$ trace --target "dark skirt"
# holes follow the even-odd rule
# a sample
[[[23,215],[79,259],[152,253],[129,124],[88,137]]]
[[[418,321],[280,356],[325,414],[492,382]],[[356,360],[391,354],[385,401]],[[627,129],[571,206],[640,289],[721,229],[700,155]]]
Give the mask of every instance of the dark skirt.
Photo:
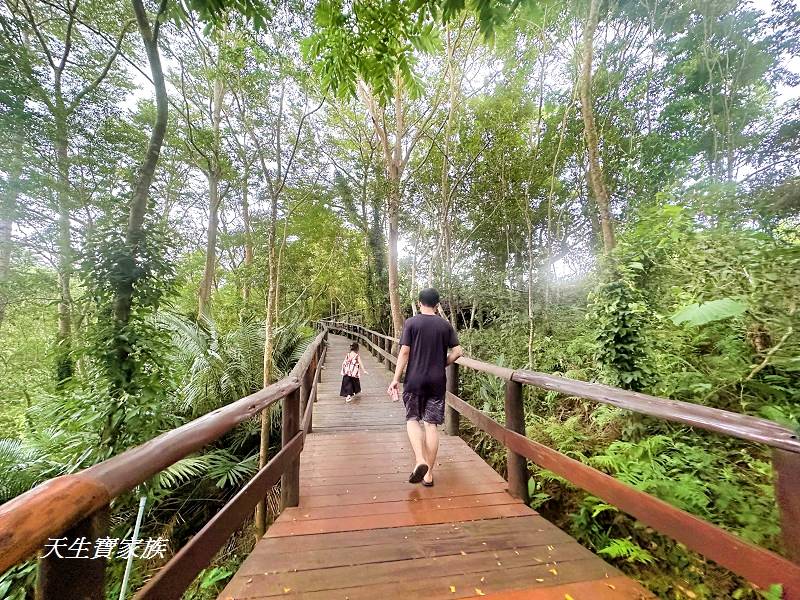
[[[359,394],[361,390],[360,379],[355,377],[345,375],[342,376],[342,380],[340,392],[340,396],[344,397]]]

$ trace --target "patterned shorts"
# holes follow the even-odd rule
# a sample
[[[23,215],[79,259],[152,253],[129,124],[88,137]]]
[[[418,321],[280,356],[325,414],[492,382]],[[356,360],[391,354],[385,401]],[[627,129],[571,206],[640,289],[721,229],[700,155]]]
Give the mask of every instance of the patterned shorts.
[[[403,392],[403,397],[406,413],[406,421],[410,420],[423,421],[430,424],[441,425],[444,421],[444,414],[445,400],[443,396],[437,397],[428,397],[407,392]]]

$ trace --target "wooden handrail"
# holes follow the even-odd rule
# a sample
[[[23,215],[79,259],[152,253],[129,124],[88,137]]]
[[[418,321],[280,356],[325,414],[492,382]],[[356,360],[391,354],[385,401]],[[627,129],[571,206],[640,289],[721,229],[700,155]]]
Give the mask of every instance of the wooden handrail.
[[[750,441],[762,443],[772,447],[800,453],[800,440],[796,432],[782,425],[765,419],[718,409],[697,404],[647,395],[597,383],[590,383],[547,374],[523,370],[515,370],[512,377],[514,381],[561,393],[567,395],[589,399],[653,417],[680,423]]]
[[[589,399],[660,419],[672,421],[746,440],[765,444],[772,447],[800,454],[800,436],[792,429],[766,419],[740,414],[687,402],[647,395],[597,383],[591,383],[533,371],[509,369],[467,357],[462,357],[457,360],[459,365],[504,379],[572,396]],[[363,339],[367,339],[353,330],[358,329],[368,331],[358,325],[329,322],[330,327],[340,329],[344,324]],[[397,338],[387,338],[396,342]]]
[[[299,432],[261,469],[248,482],[186,545],[181,548],[135,596],[135,600],[177,600],[200,572],[208,565],[218,551],[241,524],[248,515],[252,514],[253,508],[271,487],[275,485],[289,465],[298,458],[303,448],[304,438],[303,432]]]
[[[706,521],[688,513],[546,446],[536,442],[502,425],[456,396],[448,392],[447,403],[478,427],[516,453],[529,459],[541,467],[551,471],[608,503],[635,517],[639,521],[668,536],[764,589],[775,583],[782,584],[787,598],[800,598],[800,566],[772,552],[754,545]]]
[[[166,432],[147,442],[77,473],[48,480],[14,499],[0,506],[0,573],[31,556],[51,538],[60,537],[75,529],[106,510],[113,499],[143,483],[164,469],[214,441],[244,421],[253,417],[279,400],[297,409],[302,378],[306,376],[313,359],[319,357],[327,339],[327,327],[321,331],[309,345],[288,377],[257,392],[200,417],[176,429]],[[213,557],[219,547],[221,532],[231,527],[231,515],[241,516],[251,510],[242,508],[246,502],[264,495],[269,487],[287,468],[296,470],[306,432],[297,428],[300,422],[291,424],[293,431],[283,442],[283,450],[252,478],[234,499],[194,537],[187,552],[175,555],[182,570],[190,564],[197,568],[199,556]],[[67,560],[71,567],[70,585],[80,585],[80,578],[74,574],[87,567],[86,560]],[[50,594],[70,594],[57,582],[49,582],[44,588],[43,598],[58,597]],[[155,580],[190,582],[185,574],[177,578],[166,572]],[[102,594],[102,577],[98,589],[84,590],[88,597]],[[54,569],[59,577],[67,572],[62,569]],[[314,373],[315,380],[320,372],[318,363]],[[149,595],[157,584],[147,586]],[[89,561],[95,569],[98,561]]]

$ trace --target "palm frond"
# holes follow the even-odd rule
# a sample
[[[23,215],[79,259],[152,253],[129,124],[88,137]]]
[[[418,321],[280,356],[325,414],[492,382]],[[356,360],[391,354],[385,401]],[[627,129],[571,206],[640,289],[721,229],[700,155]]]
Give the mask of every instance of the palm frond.
[[[209,455],[200,455],[185,458],[169,466],[159,473],[158,480],[160,487],[167,489],[175,488],[203,475],[208,472],[212,464]]]

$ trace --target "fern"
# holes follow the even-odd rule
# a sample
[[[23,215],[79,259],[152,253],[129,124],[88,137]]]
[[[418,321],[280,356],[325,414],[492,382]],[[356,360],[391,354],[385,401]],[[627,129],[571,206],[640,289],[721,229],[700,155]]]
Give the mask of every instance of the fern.
[[[629,539],[612,538],[606,546],[597,551],[598,553],[614,559],[623,559],[629,563],[635,563],[648,565],[654,563],[655,559],[652,554]]]

